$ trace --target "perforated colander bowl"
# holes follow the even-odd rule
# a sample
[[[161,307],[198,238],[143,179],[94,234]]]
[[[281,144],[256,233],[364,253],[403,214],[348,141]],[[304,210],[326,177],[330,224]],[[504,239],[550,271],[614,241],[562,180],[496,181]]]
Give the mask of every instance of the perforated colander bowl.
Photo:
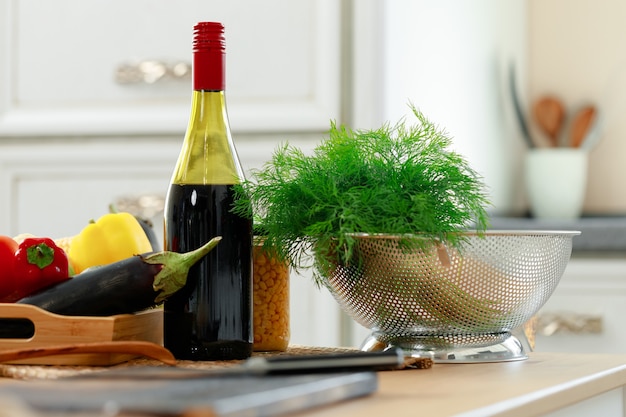
[[[356,240],[355,253],[349,265],[331,264],[323,274],[327,287],[344,310],[356,321],[373,332],[363,346],[365,350],[384,349],[393,345],[402,347],[414,355],[430,354],[438,361],[474,361],[513,360],[525,358],[524,345],[511,334],[534,316],[553,293],[571,256],[572,238],[581,233],[573,231],[488,231],[482,234],[467,233],[459,249],[436,245],[418,248],[413,245],[404,245],[401,236],[356,234],[352,235]]]

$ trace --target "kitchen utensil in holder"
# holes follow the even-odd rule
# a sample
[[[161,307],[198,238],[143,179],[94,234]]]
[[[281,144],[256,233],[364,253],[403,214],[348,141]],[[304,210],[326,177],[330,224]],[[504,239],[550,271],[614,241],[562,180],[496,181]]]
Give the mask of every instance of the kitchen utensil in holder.
[[[353,257],[347,265],[336,263],[334,258],[329,258],[328,270],[323,273],[326,286],[345,311],[360,324],[373,331],[363,344],[361,350],[372,351],[383,350],[392,347],[401,347],[408,356],[431,356],[435,362],[484,362],[522,360],[527,358],[527,343],[522,327],[544,304],[552,294],[562,275],[571,255],[572,238],[581,233],[572,231],[488,231],[482,235],[467,232],[460,249],[429,244],[418,247],[404,244],[401,236],[355,234],[356,243]]]

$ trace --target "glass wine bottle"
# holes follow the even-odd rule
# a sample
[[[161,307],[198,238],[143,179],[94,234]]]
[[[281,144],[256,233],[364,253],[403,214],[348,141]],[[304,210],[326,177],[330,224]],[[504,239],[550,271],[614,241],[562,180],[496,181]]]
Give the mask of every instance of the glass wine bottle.
[[[193,57],[193,93],[190,119],[180,154],[172,177],[165,204],[164,233],[165,249],[177,252],[186,252],[197,248],[216,236],[222,236],[220,243],[200,262],[191,269],[185,286],[164,303],[164,344],[178,359],[201,360],[227,360],[248,358],[252,351],[252,221],[232,213],[233,186],[243,180],[244,174],[231,135],[226,108],[224,88],[225,58],[224,25],[216,22],[200,22],[194,26]]]

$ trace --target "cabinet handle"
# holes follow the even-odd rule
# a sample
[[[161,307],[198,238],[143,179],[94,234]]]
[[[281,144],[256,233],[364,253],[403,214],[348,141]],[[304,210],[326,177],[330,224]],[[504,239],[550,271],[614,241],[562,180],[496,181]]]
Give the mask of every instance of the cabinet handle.
[[[129,63],[124,63],[118,66],[115,71],[114,78],[117,83],[122,85],[131,84],[152,84],[166,80],[189,80],[191,77],[191,65],[186,62],[167,62],[155,60],[144,60],[139,62]]]
[[[139,195],[135,195],[121,196],[115,200],[115,206],[118,211],[123,211],[128,212],[147,220],[162,214],[164,208],[165,196],[162,194],[141,194]]]
[[[577,313],[543,313],[538,315],[537,324],[537,333],[546,336],[551,336],[558,333],[565,334],[573,334],[577,335],[592,334],[601,334],[603,331],[603,317],[598,315],[583,314]]]

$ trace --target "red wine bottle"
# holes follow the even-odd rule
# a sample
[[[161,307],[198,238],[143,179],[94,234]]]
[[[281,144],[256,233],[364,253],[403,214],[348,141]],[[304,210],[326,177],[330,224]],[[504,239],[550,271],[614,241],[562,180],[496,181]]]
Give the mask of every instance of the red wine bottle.
[[[232,213],[233,197],[233,186],[243,180],[244,176],[232,138],[226,109],[224,76],[225,56],[224,26],[216,22],[201,22],[194,26],[193,59],[193,93],[190,119],[180,154],[172,177],[165,204],[164,233],[165,250],[185,252],[201,246],[215,236],[222,236],[220,243],[189,271],[186,285],[164,303],[164,344],[178,359],[197,360],[227,360],[248,358],[252,352],[252,221]]]

